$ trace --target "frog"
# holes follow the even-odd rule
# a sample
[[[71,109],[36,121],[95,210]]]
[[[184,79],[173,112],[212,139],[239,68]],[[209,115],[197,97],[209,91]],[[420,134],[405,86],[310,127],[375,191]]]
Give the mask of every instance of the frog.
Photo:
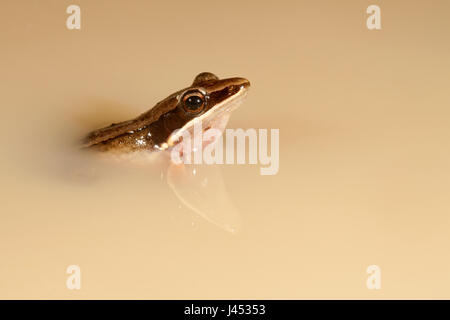
[[[202,72],[196,76],[190,86],[175,92],[159,102],[152,108],[133,119],[112,124],[106,127],[92,131],[85,136],[81,144],[82,148],[103,152],[119,154],[146,153],[171,149],[179,142],[186,131],[192,132],[195,122],[202,121],[203,131],[213,128],[223,132],[228,122],[230,115],[242,102],[245,97],[250,86],[250,82],[246,78],[236,77],[221,79],[211,72]]]

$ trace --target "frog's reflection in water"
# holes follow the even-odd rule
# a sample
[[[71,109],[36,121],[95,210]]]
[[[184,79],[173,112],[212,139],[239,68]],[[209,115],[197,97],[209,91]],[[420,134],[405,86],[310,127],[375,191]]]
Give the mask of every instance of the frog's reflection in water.
[[[200,216],[208,221],[229,232],[234,233],[238,232],[241,228],[242,224],[240,215],[231,200],[224,183],[220,166],[214,165],[195,165],[177,164],[171,163],[167,169],[166,178],[169,186],[181,202]]]
[[[122,199],[139,197],[145,192],[148,198],[148,189],[153,195],[157,192],[158,196],[152,196],[155,206],[167,210],[173,210],[174,206],[164,206],[164,201],[160,196],[165,197],[161,187],[160,183],[167,184],[167,197],[171,198],[169,193],[173,193],[182,205],[189,211],[228,232],[235,233],[241,229],[241,218],[229,195],[224,182],[221,165],[212,165],[176,164],[172,162],[166,152],[154,153],[147,157],[140,155],[132,158],[114,157],[107,156],[102,154],[65,150],[60,157],[52,157],[53,161],[45,162],[45,172],[57,173],[58,179],[62,179],[71,185],[84,188],[85,198],[91,198],[93,194],[101,194],[109,199],[111,190],[120,190],[120,197],[103,204],[104,208],[108,207],[112,211],[116,210],[113,204],[120,206]],[[138,201],[132,201],[133,210],[147,210],[147,208],[141,208],[142,202]],[[114,177],[110,180],[106,177]],[[176,216],[181,213],[177,211]]]

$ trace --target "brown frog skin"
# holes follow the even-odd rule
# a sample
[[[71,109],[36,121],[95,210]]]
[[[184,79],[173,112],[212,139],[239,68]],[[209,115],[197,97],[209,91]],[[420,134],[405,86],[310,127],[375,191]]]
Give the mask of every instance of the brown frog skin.
[[[249,80],[242,78],[234,78],[220,79],[212,73],[204,72],[196,76],[191,86],[174,93],[158,103],[150,110],[131,120],[113,124],[107,127],[96,130],[88,134],[82,142],[82,147],[94,150],[118,153],[133,153],[131,152],[166,150],[179,142],[178,135],[173,132],[178,129],[191,131],[195,119],[201,119],[204,130],[213,127],[223,117],[225,125],[229,115],[245,96],[250,85]]]

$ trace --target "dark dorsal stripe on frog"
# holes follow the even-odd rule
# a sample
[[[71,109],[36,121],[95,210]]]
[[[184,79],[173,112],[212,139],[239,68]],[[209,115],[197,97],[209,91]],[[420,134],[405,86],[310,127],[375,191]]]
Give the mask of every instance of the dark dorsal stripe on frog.
[[[190,125],[195,118],[204,116],[218,108],[225,108],[228,101],[241,94],[250,86],[249,81],[243,78],[236,78],[220,79],[212,73],[203,72],[196,76],[191,86],[176,92],[159,102],[151,109],[132,120],[125,121],[102,128],[89,133],[83,141],[81,146],[102,151],[131,152],[145,150],[164,149],[171,146],[168,140],[173,131]]]

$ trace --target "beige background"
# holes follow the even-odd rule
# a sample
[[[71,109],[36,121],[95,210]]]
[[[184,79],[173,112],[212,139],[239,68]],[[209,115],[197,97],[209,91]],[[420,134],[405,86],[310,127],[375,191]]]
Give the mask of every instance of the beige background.
[[[0,9],[1,129],[0,298],[310,298],[450,298],[449,222],[450,160],[449,144],[450,6],[448,1],[158,1],[45,0],[33,1],[2,0]],[[243,76],[253,83],[246,103],[233,114],[229,128],[280,128],[280,171],[276,176],[260,176],[258,166],[222,166],[223,182],[242,220],[242,228],[233,235],[186,208],[151,165],[137,168],[116,167],[86,179],[74,180],[72,174],[78,164],[68,147],[73,139],[96,127],[136,116],[170,93],[185,86],[201,71],[211,71],[223,77]],[[365,10],[369,4],[381,5],[382,31],[367,31]],[[69,31],[65,25],[67,6],[74,3],[82,8],[82,30]],[[65,287],[67,265],[78,264],[82,271],[82,289],[74,292]],[[366,268],[373,263],[382,269],[382,290],[373,291],[366,289]],[[215,204],[207,196],[204,203]]]

